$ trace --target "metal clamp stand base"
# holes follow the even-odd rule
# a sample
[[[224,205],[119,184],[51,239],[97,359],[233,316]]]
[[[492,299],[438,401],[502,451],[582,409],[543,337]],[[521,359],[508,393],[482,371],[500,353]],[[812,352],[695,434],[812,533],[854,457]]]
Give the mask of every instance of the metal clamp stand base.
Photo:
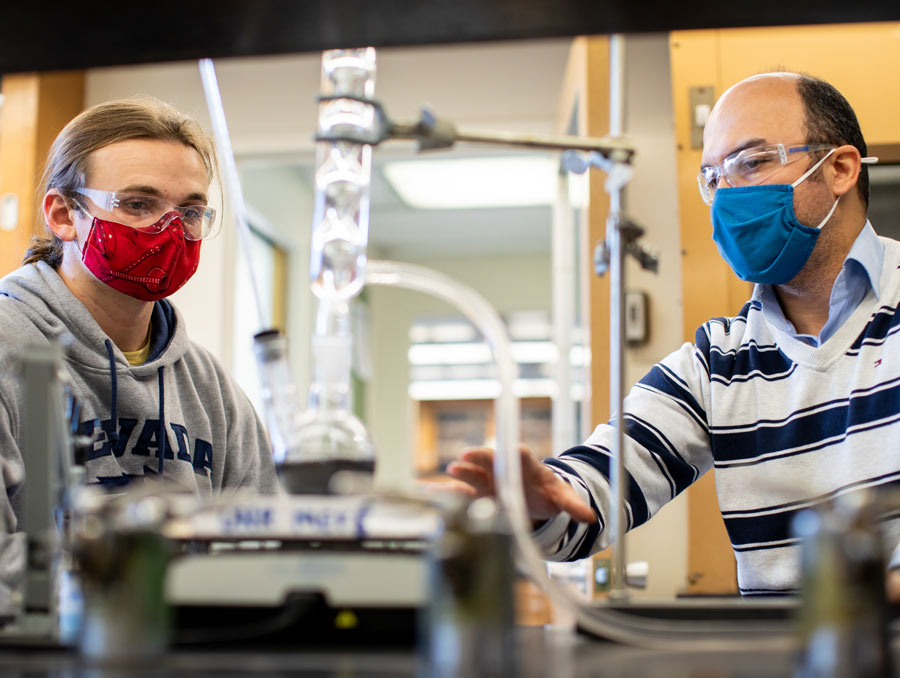
[[[598,244],[594,259],[595,271],[598,276],[605,275],[608,270],[611,274],[610,291],[610,334],[611,338],[610,363],[611,404],[616,420],[615,462],[612,466],[610,480],[612,492],[609,528],[615,535],[615,546],[613,554],[612,583],[609,599],[620,602],[627,599],[624,536],[625,531],[624,508],[627,499],[624,481],[624,397],[625,393],[624,374],[625,326],[625,258],[629,254],[636,259],[643,269],[658,272],[658,256],[641,246],[637,241],[644,233],[644,229],[617,210],[610,213],[607,223],[607,240]]]

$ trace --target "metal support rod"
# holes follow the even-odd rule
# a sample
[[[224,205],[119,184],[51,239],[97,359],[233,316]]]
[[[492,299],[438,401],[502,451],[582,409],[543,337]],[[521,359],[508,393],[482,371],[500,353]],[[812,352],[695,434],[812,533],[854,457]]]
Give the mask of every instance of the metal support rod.
[[[572,150],[586,152],[596,152],[605,157],[624,162],[629,162],[635,153],[632,144],[608,137],[597,139],[567,136],[540,135],[481,131],[461,129],[457,131],[455,138],[456,142],[482,143],[548,150]]]
[[[345,142],[375,146],[389,140],[413,140],[418,142],[420,151],[451,148],[458,142],[463,142],[555,151],[577,152],[595,155],[609,163],[631,164],[635,153],[634,145],[622,139],[610,136],[595,138],[566,135],[527,134],[505,131],[458,129],[449,121],[438,118],[428,109],[422,110],[420,119],[410,122],[392,120],[380,102],[370,97],[353,94],[331,94],[319,96],[320,105],[336,101],[361,103],[372,111],[372,124],[366,128],[338,125],[325,129],[318,129],[315,141],[333,143]]]
[[[616,422],[614,443],[612,447],[613,460],[610,481],[611,491],[609,525],[615,540],[613,552],[611,599],[623,599],[628,597],[625,579],[625,520],[626,484],[624,480],[624,405],[625,383],[624,372],[625,328],[625,259],[626,251],[621,234],[622,194],[620,185],[610,189],[610,215],[607,222],[607,238],[610,266],[610,405]],[[624,131],[624,36],[614,34],[610,40],[610,136],[614,138],[622,135]]]
[[[70,468],[72,452],[65,425],[62,383],[59,376],[63,348],[55,342],[49,344],[30,344],[23,347],[20,353],[20,366],[25,395],[23,430],[23,454],[26,482],[21,491],[24,496],[22,524],[18,527],[26,533],[28,562],[25,577],[23,612],[31,616],[25,625],[40,635],[51,634],[55,609],[53,566],[59,545],[54,510],[59,505]]]
[[[552,315],[553,339],[559,353],[554,370],[558,391],[552,402],[552,450],[560,451],[572,446],[579,433],[576,429],[576,406],[572,392],[573,372],[570,359],[572,347],[572,332],[576,319],[576,288],[578,283],[575,256],[575,226],[568,194],[569,179],[566,173],[561,172],[558,176],[558,193],[554,206],[552,230]]]

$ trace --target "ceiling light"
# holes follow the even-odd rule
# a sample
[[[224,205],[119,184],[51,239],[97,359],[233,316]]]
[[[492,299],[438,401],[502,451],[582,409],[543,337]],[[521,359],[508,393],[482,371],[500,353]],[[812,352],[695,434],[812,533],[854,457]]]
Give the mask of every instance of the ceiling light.
[[[384,175],[402,200],[411,207],[422,209],[454,209],[552,205],[557,195],[558,160],[552,155],[522,155],[502,157],[422,159],[387,162],[383,168]]]
[[[492,363],[495,358],[486,342],[454,343],[447,343],[413,343],[408,350],[408,358],[411,365],[416,366],[441,365],[471,365]],[[513,360],[520,364],[532,364],[555,363],[558,358],[557,347],[550,341],[525,341],[521,342],[512,342],[510,346]]]

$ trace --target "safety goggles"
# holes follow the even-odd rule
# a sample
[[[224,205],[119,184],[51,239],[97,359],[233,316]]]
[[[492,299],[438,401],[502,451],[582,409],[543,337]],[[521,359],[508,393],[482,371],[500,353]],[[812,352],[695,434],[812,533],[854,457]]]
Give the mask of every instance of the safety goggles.
[[[728,156],[720,164],[702,167],[697,177],[700,194],[706,204],[711,206],[717,188],[722,178],[732,187],[755,185],[763,183],[781,168],[802,158],[808,153],[836,148],[831,144],[818,143],[790,146],[780,144],[762,145],[744,149]]]
[[[180,206],[160,197],[138,193],[108,191],[86,188],[78,188],[73,191],[88,198],[98,207],[113,215],[115,221],[147,233],[159,233],[169,226],[176,217],[180,217],[185,237],[190,240],[199,240],[213,236],[217,232],[216,210],[203,204]]]

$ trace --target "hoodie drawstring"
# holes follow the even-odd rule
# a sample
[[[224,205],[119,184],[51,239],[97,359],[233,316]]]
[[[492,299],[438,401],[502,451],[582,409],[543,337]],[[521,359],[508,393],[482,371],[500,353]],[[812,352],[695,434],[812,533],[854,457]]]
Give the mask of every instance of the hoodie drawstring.
[[[117,402],[118,394],[116,366],[112,342],[106,338],[105,345],[108,353],[111,388],[111,427],[107,433],[107,437],[111,445],[115,446],[119,440],[118,431]],[[157,433],[159,458],[158,463],[158,475],[162,476],[164,472],[164,461],[167,450],[166,425],[164,418],[164,367],[160,366],[158,370],[159,414],[159,420]]]
[[[115,360],[112,343],[109,339],[105,339],[105,345],[108,353],[111,387],[111,424],[110,431],[107,432],[107,437],[111,445],[115,446],[118,441],[117,401],[117,374]]]
[[[167,450],[167,445],[166,426],[164,418],[164,367],[160,366],[158,370],[159,409],[159,413],[158,434],[157,432],[159,458],[158,465],[158,475],[162,478],[164,471],[164,460]]]

